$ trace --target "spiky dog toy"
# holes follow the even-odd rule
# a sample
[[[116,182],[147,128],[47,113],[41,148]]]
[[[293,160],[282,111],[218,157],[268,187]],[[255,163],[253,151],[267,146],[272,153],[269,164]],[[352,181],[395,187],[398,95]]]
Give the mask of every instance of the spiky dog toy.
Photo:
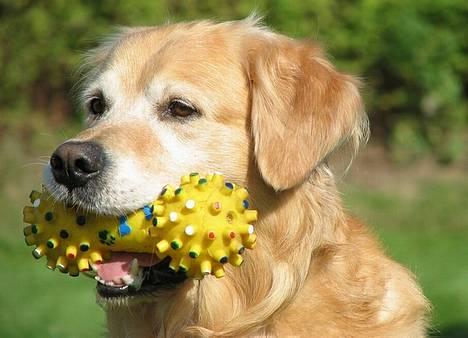
[[[32,253],[35,258],[47,256],[47,266],[51,269],[58,269],[73,276],[90,269],[90,264],[100,264],[111,258],[114,252],[148,253],[157,255],[161,259],[171,256],[170,269],[185,272],[187,276],[201,279],[204,275],[213,274],[218,278],[224,276],[224,264],[229,263],[238,267],[243,261],[242,254],[246,248],[252,249],[256,243],[256,236],[252,222],[257,219],[257,211],[249,209],[248,194],[246,189],[225,181],[222,175],[215,174],[201,177],[196,172],[182,177],[180,186],[176,189],[168,184],[155,202],[127,216],[113,217],[84,213],[75,208],[69,208],[54,200],[44,188],[42,193],[34,191],[30,195],[32,206],[26,206],[23,211],[25,223],[30,223],[24,229],[25,240],[27,244],[36,246]]]

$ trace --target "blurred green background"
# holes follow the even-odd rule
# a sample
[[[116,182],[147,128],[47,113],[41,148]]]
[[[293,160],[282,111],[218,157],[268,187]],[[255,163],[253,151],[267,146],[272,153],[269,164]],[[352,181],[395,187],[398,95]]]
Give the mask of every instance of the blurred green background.
[[[264,22],[275,30],[294,37],[316,39],[324,45],[333,61],[341,70],[360,75],[366,84],[363,90],[372,125],[372,141],[357,160],[349,174],[340,184],[347,209],[369,224],[384,243],[388,253],[407,266],[416,274],[434,307],[432,335],[443,337],[468,337],[468,159],[467,152],[468,102],[468,2],[464,0],[414,1],[345,0],[183,1],[79,1],[75,0],[13,1],[0,0],[0,231],[0,269],[4,277],[0,279],[0,337],[96,337],[104,335],[104,314],[94,303],[94,282],[85,278],[73,279],[46,270],[42,264],[35,264],[22,239],[21,209],[31,188],[40,186],[42,167],[58,144],[80,130],[81,112],[73,106],[73,86],[84,51],[95,46],[101,37],[113,32],[116,26],[161,24],[166,22],[204,18],[227,20],[244,18],[255,10],[266,17]]]

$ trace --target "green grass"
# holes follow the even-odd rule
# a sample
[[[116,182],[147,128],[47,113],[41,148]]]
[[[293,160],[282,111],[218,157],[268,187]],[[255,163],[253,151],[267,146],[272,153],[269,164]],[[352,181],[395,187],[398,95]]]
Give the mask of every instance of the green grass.
[[[94,304],[94,297],[93,290],[95,282],[86,278],[78,278],[72,279],[68,276],[46,270],[44,261],[37,263],[32,261],[31,250],[24,245],[21,239],[11,243],[3,240],[0,243],[0,268],[5,276],[0,283],[1,296],[0,327],[0,337],[95,337],[104,336],[104,316],[101,309]],[[5,229],[3,223],[1,229]]]
[[[104,313],[95,303],[94,289],[95,281],[87,278],[71,278],[56,271],[53,272],[45,268],[45,259],[35,262],[31,254],[32,249],[24,244],[22,216],[22,207],[29,203],[28,198],[29,192],[34,188],[40,188],[42,167],[39,158],[50,154],[61,141],[74,134],[75,129],[52,131],[42,119],[31,116],[28,122],[16,124],[15,120],[7,121],[0,111],[0,186],[0,269],[2,278],[0,278],[0,337],[12,338],[38,337],[101,337],[105,334]]]
[[[53,130],[43,121],[32,116],[29,123],[0,120],[0,131],[3,124],[7,126],[0,134],[0,258],[0,270],[4,278],[0,278],[0,337],[102,337],[105,331],[103,311],[94,303],[94,281],[84,278],[73,278],[45,269],[45,259],[34,261],[30,249],[23,242],[21,212],[22,206],[28,203],[28,195],[31,189],[40,187],[41,166],[35,164],[40,156],[49,155],[60,141],[74,134],[76,130]],[[369,224],[380,237],[390,255],[410,268],[417,276],[434,307],[433,318],[437,336],[446,337],[468,337],[468,203],[468,182],[462,177],[447,179],[434,177],[430,179],[414,179],[409,193],[404,189],[386,188],[407,184],[395,180],[377,188],[355,183],[343,185],[345,204],[356,215]]]

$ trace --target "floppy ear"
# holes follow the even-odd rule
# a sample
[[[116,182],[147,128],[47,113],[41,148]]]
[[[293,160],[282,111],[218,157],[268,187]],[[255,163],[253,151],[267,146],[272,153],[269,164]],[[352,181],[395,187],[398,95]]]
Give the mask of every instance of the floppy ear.
[[[316,167],[323,161],[330,152],[345,141],[351,141],[356,150],[362,138],[367,138],[367,120],[357,86],[357,81],[350,76],[337,72],[323,56],[321,50],[312,44],[271,35],[267,38],[252,40],[248,50],[248,69],[251,88],[251,124],[255,147],[254,151],[259,169],[265,181],[277,190],[284,190],[295,186],[305,181]]]

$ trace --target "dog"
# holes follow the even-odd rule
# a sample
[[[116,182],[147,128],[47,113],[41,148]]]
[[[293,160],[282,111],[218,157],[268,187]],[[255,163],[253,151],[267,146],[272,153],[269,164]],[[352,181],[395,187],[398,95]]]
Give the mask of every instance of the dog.
[[[255,208],[259,210],[257,247],[246,254],[245,263],[239,268],[227,269],[225,278],[206,277],[202,280],[188,279],[168,269],[167,260],[138,268],[145,272],[140,288],[132,291],[111,283],[97,283],[97,299],[106,311],[109,337],[251,336],[265,337],[425,337],[429,304],[411,273],[386,255],[365,226],[344,210],[329,161],[329,155],[346,146],[354,152],[368,139],[368,121],[359,92],[359,81],[336,70],[315,42],[294,40],[263,27],[256,18],[220,23],[205,21],[123,29],[87,55],[80,98],[88,115],[84,131],[57,147],[44,174],[45,185],[57,199],[88,210],[111,215],[122,215],[153,201],[165,183],[177,181],[182,174],[195,171],[201,173],[222,172],[228,179],[248,187]]]

